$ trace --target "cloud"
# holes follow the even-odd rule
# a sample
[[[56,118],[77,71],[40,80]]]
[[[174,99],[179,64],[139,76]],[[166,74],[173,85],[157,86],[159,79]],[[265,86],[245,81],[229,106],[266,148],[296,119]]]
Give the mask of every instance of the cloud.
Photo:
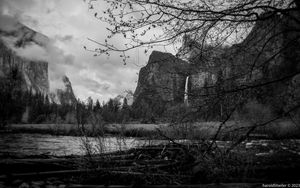
[[[107,25],[94,18],[94,12],[88,9],[87,4],[80,0],[50,0],[46,1],[34,0],[0,0],[0,11],[1,15],[0,20],[1,24],[6,30],[14,28],[15,24],[19,22],[40,33],[47,36],[49,41],[42,46],[33,42],[29,42],[25,48],[19,48],[15,50],[24,57],[35,59],[43,59],[49,63],[49,69],[50,85],[51,89],[63,87],[61,76],[65,74],[70,78],[76,96],[83,99],[91,96],[94,100],[98,98],[105,101],[116,96],[126,90],[134,90],[136,86],[137,76],[140,66],[144,65],[148,57],[143,54],[142,50],[136,50],[128,53],[132,57],[129,61],[126,66],[123,65],[122,60],[117,54],[112,54],[109,59],[105,56],[93,57],[93,54],[84,50],[82,46],[88,46],[92,48],[97,46],[87,40],[88,37],[100,41],[104,41],[108,33],[106,29]],[[105,7],[101,5],[101,0],[95,6],[98,10]],[[6,20],[5,25],[1,18],[6,16],[12,18],[12,20]],[[113,39],[119,43],[124,42],[122,38]],[[14,40],[7,36],[7,40]]]
[[[6,32],[10,32],[14,30],[18,27],[19,23],[18,24],[17,20],[10,16],[4,15],[1,14],[0,17],[0,28],[1,30]]]
[[[12,17],[4,15],[0,15],[1,26],[3,22],[8,24],[4,27],[0,27],[0,31],[6,32],[2,35],[2,39],[20,56],[32,60],[45,61],[49,63],[50,80],[51,90],[58,89],[54,87],[62,84],[51,84],[51,82],[61,82],[61,77],[65,75],[66,71],[65,66],[70,66],[74,65],[75,56],[70,54],[66,54],[63,50],[56,46],[55,40],[49,38],[28,28],[16,20]]]
[[[73,40],[73,36],[71,35],[59,36],[61,35],[57,35],[56,34],[55,39],[59,40],[63,42],[69,42]]]
[[[86,88],[91,90],[96,93],[98,92],[102,92],[104,90],[108,90],[110,87],[110,85],[106,83],[101,83],[92,79],[86,78],[82,78],[82,86],[83,84]]]

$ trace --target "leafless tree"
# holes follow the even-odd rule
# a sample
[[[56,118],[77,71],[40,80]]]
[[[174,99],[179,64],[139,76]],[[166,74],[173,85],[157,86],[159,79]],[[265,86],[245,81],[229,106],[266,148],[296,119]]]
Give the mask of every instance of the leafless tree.
[[[189,93],[197,97],[209,97],[202,106],[218,105],[218,101],[228,102],[228,95],[234,93],[238,100],[228,108],[228,113],[223,116],[222,120],[226,120],[239,105],[246,102],[248,97],[254,93],[265,92],[261,95],[267,95],[267,90],[274,90],[278,83],[283,85],[300,74],[298,63],[300,51],[300,3],[296,0],[220,0],[216,1],[210,0],[119,0],[105,0],[108,8],[101,14],[96,11],[94,16],[98,19],[111,25],[108,29],[110,33],[104,41],[89,40],[99,45],[97,48],[91,50],[97,55],[102,54],[109,54],[113,52],[119,52],[125,63],[128,57],[127,52],[136,48],[145,47],[145,52],[157,46],[173,46],[181,57],[188,57],[189,61],[200,64],[200,71],[205,71],[217,75],[221,70],[222,80],[221,85],[226,86],[220,89],[220,84],[209,84],[205,85],[206,92]],[[122,35],[127,43],[123,45],[112,43],[112,38],[117,35]],[[299,106],[297,102],[280,114],[285,116],[293,110],[297,110]],[[269,67],[282,59],[286,58],[284,63],[271,70]],[[94,0],[89,0],[89,9],[94,9]],[[282,98],[282,102],[290,99]],[[229,74],[226,68],[230,67]]]
[[[104,16],[95,12],[95,17],[102,21],[109,23],[111,27],[107,28],[110,32],[105,41],[93,41],[101,46],[94,51],[98,53],[108,53],[114,51],[125,52],[134,48],[141,47],[147,47],[151,48],[158,45],[172,45],[181,42],[183,36],[188,35],[195,41],[199,41],[204,46],[203,44],[209,44],[220,45],[226,43],[230,36],[230,43],[239,42],[243,33],[247,33],[253,24],[260,20],[272,19],[275,14],[285,15],[299,24],[300,22],[299,18],[290,12],[299,12],[299,2],[295,0],[285,1],[287,0],[248,0],[244,1],[236,0],[221,0],[217,1],[205,0],[199,0],[195,1],[187,0],[120,0],[116,1],[106,0],[108,9],[104,11]],[[130,41],[123,48],[110,43],[110,39],[114,36],[119,34]],[[94,0],[88,2],[92,10]],[[268,15],[262,14],[268,11]]]

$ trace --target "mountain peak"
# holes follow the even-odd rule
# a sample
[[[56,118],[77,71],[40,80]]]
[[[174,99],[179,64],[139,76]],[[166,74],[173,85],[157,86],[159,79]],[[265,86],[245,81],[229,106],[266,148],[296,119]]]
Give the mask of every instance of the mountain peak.
[[[69,79],[65,74],[62,78],[63,84],[64,82],[65,88],[63,89],[58,89],[57,91],[57,95],[59,100],[61,104],[69,104],[71,105],[76,103],[76,98],[72,88],[72,85]]]
[[[65,74],[62,78],[63,84],[64,82],[65,87],[72,87],[72,85],[69,79]]]
[[[2,37],[9,37],[14,40],[13,41],[12,47],[13,46],[17,48],[24,47],[31,43],[34,43],[40,46],[46,46],[50,41],[50,39],[46,36],[28,27],[14,19],[14,18],[6,16],[1,16],[0,19],[1,23],[5,23],[0,26],[0,33]]]

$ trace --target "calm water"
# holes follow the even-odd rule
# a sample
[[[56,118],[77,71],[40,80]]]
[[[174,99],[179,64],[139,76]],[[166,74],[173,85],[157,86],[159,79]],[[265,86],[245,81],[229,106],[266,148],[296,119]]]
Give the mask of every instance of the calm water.
[[[61,156],[66,155],[80,155],[85,154],[85,143],[89,143],[88,146],[92,146],[90,150],[94,153],[110,152],[114,151],[130,149],[131,148],[150,144],[154,144],[159,141],[149,141],[133,138],[123,138],[123,139],[115,137],[95,138],[90,137],[84,138],[85,137],[62,136],[56,136],[41,134],[12,134],[6,133],[4,134],[0,134],[0,157],[6,155],[37,155],[44,154]]]
[[[56,136],[41,134],[13,134],[5,133],[0,135],[0,158],[6,156],[10,156],[39,155],[43,154],[60,156],[69,155],[81,155],[85,154],[87,146],[83,143],[88,143],[89,149],[95,154],[124,150],[126,150],[135,147],[149,145],[155,145],[167,142],[168,141],[154,140],[143,140],[136,138],[129,138],[109,137],[101,138],[65,136]],[[245,149],[253,149],[257,150],[257,155],[266,155],[271,154],[276,150],[282,150],[291,152],[300,155],[300,140],[251,140],[242,144]],[[224,141],[217,141],[218,147],[228,147],[232,142]]]

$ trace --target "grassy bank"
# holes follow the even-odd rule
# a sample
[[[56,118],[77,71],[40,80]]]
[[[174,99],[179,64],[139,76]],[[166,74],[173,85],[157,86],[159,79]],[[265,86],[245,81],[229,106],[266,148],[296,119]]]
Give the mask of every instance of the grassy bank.
[[[165,125],[147,124],[108,124],[97,127],[90,124],[85,125],[83,128],[75,124],[12,124],[5,129],[12,133],[28,133],[49,134],[53,135],[76,136],[100,136],[104,134],[107,135],[119,135],[127,137],[153,137],[157,135],[156,129]]]
[[[219,129],[219,133],[217,139],[220,140],[235,140],[239,137],[246,135],[247,133],[255,124],[249,122],[233,121],[227,121],[224,125],[220,122],[205,122],[187,123],[177,124],[166,126],[160,126],[160,129],[167,137],[180,139],[179,138],[195,140],[205,140],[214,138]],[[288,120],[279,120],[268,124],[264,126],[258,126],[250,135],[251,138],[264,139],[300,139],[300,127],[293,122]]]
[[[195,123],[167,124],[140,124],[136,123],[120,124],[106,124],[99,126],[95,126],[88,124],[83,127],[73,124],[12,124],[6,129],[14,133],[35,133],[56,135],[75,136],[80,136],[84,135],[86,136],[117,135],[128,137],[133,137],[162,138],[162,134],[169,138],[184,139],[200,140],[213,139],[220,126],[221,122],[197,122]],[[253,138],[268,139],[277,139],[300,138],[300,127],[291,121],[285,120],[279,120],[262,127],[258,127],[249,135]],[[233,140],[242,135],[246,135],[247,131],[254,125],[248,122],[228,121],[221,128],[218,136],[218,140]]]

